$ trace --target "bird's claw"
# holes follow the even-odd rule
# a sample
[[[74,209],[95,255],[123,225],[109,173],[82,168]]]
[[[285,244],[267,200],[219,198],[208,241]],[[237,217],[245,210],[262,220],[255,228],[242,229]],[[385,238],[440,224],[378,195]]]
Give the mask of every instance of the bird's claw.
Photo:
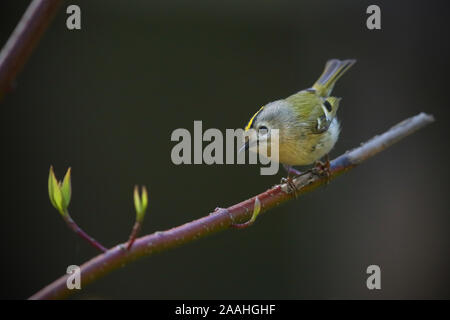
[[[282,178],[281,181],[282,184],[286,183],[288,191],[286,192],[291,193],[293,192],[295,197],[297,197],[297,188],[294,182],[292,177],[288,176],[287,178]]]
[[[331,175],[330,162],[328,158],[327,158],[325,162],[320,161],[316,161],[314,166],[311,170],[311,174],[312,173],[319,177],[326,177],[327,183],[328,185]]]

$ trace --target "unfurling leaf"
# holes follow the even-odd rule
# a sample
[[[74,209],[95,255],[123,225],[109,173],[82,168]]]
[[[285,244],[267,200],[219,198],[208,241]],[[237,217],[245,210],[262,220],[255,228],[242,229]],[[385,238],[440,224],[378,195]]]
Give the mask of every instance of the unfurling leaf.
[[[67,214],[67,209],[69,205],[71,196],[70,168],[67,172],[63,182],[62,183],[57,180],[54,173],[53,167],[51,165],[50,169],[48,181],[48,187],[50,202],[63,216]]]
[[[66,209],[68,207],[71,199],[71,168],[69,167],[65,176],[62,183],[61,187],[61,191],[63,199],[63,203]]]
[[[142,222],[144,218],[148,203],[148,194],[146,189],[143,185],[141,195],[139,194],[139,190],[138,186],[135,186],[134,191],[134,202],[136,213],[136,219],[138,222]]]
[[[142,197],[141,201],[142,205],[142,210],[145,211],[146,211],[146,210],[148,203],[148,194],[145,186],[142,186]]]
[[[140,211],[141,213],[141,201],[139,193],[138,186],[136,185],[134,189],[134,201],[135,209],[137,213],[138,216]]]
[[[253,214],[249,222],[252,223],[255,221],[260,212],[261,208],[261,203],[258,197],[255,197],[255,202],[254,207]]]

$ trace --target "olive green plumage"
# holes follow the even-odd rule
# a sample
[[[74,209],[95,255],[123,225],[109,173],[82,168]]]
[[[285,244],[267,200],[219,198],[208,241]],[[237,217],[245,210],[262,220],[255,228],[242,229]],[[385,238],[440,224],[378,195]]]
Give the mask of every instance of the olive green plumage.
[[[340,130],[336,115],[341,99],[330,95],[337,81],[356,61],[352,60],[340,60],[334,59],[328,61],[322,74],[311,88],[303,90],[284,99],[272,102],[264,106],[254,115],[246,126],[246,130],[255,129],[258,141],[267,140],[270,136],[270,129],[279,129],[279,162],[288,165],[308,165],[328,154],[335,144],[338,138]],[[267,129],[268,134],[259,134],[260,129]],[[255,145],[250,150],[255,151]]]

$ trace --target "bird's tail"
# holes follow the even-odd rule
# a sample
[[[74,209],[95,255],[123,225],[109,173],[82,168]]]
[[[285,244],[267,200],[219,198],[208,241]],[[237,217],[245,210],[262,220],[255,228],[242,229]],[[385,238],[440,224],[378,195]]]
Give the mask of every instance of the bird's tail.
[[[313,87],[316,91],[318,95],[325,97],[329,96],[337,80],[357,61],[353,59],[343,60],[333,59],[326,62],[324,71],[320,77],[315,83]]]

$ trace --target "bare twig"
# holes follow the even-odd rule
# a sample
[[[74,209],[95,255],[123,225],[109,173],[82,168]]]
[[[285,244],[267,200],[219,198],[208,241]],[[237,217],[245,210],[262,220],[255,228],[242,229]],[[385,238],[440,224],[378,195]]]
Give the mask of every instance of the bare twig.
[[[6,92],[10,90],[13,82],[25,63],[47,27],[62,1],[60,0],[33,0],[28,7],[12,34],[0,52],[0,101]]]
[[[253,215],[256,196],[225,209],[217,209],[212,213],[204,217],[163,232],[158,232],[138,238],[130,250],[126,250],[126,243],[118,245],[85,263],[81,267],[81,279],[83,287],[87,284],[124,265],[141,257],[146,256],[181,245],[219,231],[227,229],[234,225],[249,220]],[[330,177],[322,177],[312,174],[306,174],[292,181],[298,189],[297,195],[308,192],[336,177],[340,174],[349,170],[371,157],[387,148],[396,142],[434,121],[432,116],[422,113],[400,123],[383,134],[375,137],[359,147],[342,155],[331,162]],[[258,195],[262,213],[293,198],[294,192],[288,193],[289,186],[283,184],[274,187]],[[29,299],[56,299],[66,297],[72,293],[66,285],[68,275],[64,275],[35,294]]]
[[[139,234],[141,227],[141,222],[137,221],[136,221],[134,225],[131,233],[129,237],[127,248],[127,250],[130,250],[137,237],[138,233]]]
[[[68,213],[67,214],[63,216],[63,218],[66,223],[71,230],[72,230],[83,239],[87,241],[90,245],[99,250],[103,252],[107,252],[107,249],[96,240],[83,231],[72,219]]]
[[[103,252],[108,250],[104,247],[97,241],[84,232],[73,220],[70,215],[68,211],[68,207],[70,203],[71,199],[72,192],[71,181],[71,168],[69,167],[62,181],[58,181],[55,175],[54,171],[53,166],[50,166],[48,182],[49,198],[51,203],[54,207],[60,214],[70,229],[74,231],[78,235],[89,243],[90,245]]]
[[[143,221],[145,216],[148,203],[148,193],[146,187],[142,186],[140,194],[139,189],[136,184],[133,195],[136,213],[136,220],[130,235],[127,247],[127,250],[130,250],[139,233],[141,229]]]

